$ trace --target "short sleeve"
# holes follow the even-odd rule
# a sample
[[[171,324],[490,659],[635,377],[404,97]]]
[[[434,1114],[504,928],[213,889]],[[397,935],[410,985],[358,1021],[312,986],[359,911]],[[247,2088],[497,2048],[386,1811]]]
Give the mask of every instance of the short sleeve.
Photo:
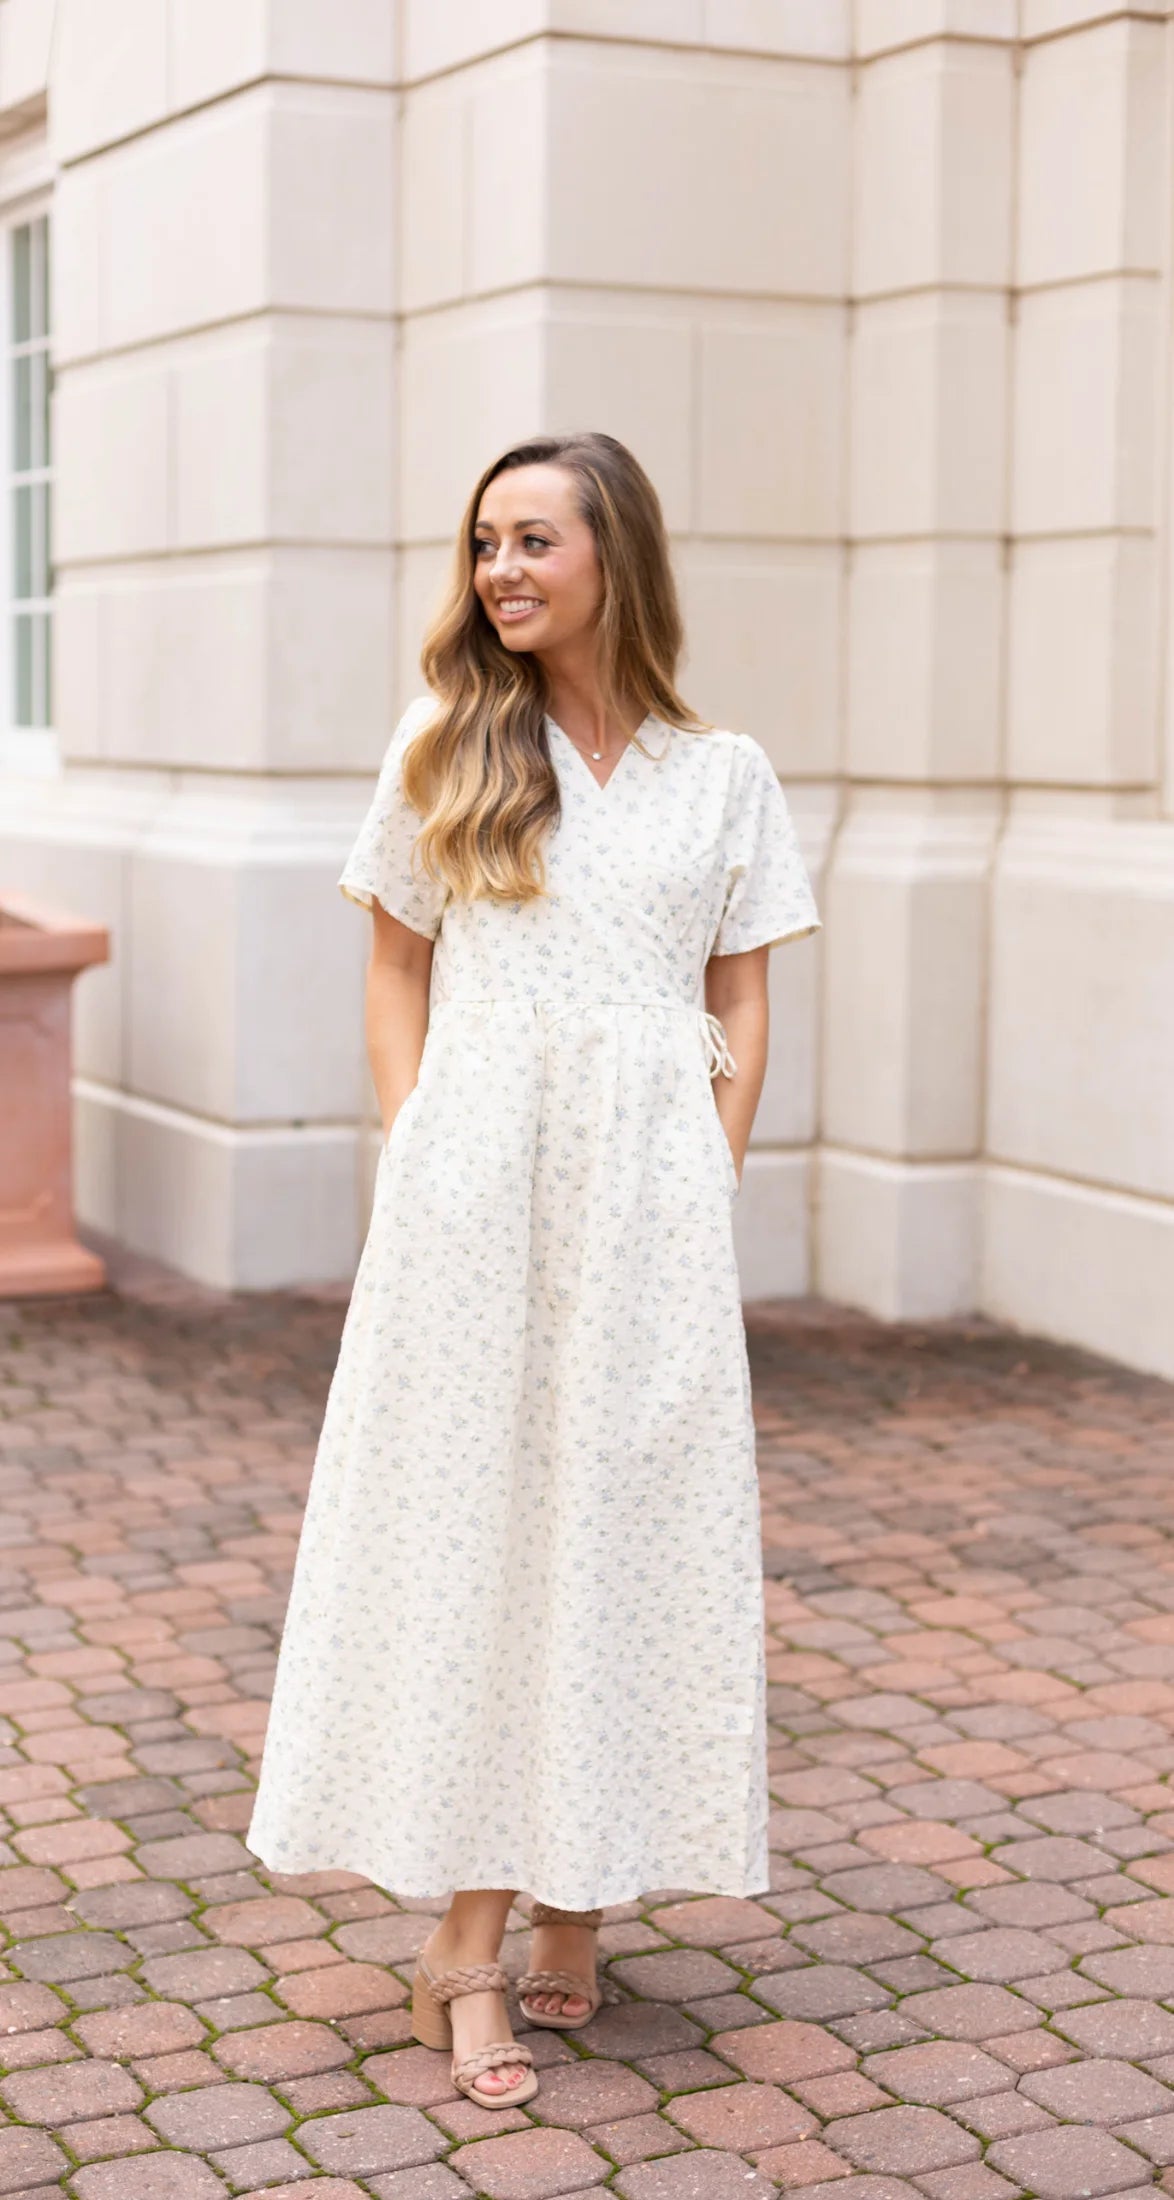
[[[787,801],[765,750],[747,735],[738,743],[742,753],[733,771],[726,820],[725,868],[726,886],[724,906],[711,953],[721,956],[742,953],[763,945],[771,946],[815,932],[822,927]]]
[[[425,723],[435,707],[430,697],[422,697],[410,705],[394,731],[379,776],[374,796],[338,882],[344,895],[369,910],[376,899],[385,910],[414,931],[434,940],[439,931],[448,889],[424,876],[417,860],[413,867],[413,847],[422,821],[402,793],[401,770],[404,754],[414,733]]]

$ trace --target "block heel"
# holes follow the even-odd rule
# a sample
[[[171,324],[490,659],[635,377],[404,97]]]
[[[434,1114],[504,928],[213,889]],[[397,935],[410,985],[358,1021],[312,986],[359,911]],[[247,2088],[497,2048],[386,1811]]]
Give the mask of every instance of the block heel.
[[[447,2005],[436,1997],[429,1976],[419,1959],[413,1979],[411,2019],[413,2037],[428,2048],[439,2050],[451,2050],[453,2042],[452,2024]]]

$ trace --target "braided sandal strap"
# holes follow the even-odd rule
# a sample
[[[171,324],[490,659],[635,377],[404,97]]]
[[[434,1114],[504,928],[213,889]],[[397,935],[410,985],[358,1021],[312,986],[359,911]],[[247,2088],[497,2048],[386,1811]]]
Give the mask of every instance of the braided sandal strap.
[[[530,1916],[530,1925],[577,1925],[594,1928],[602,1922],[603,1912],[601,1908],[581,1910],[566,1910],[535,1900],[532,1905]]]
[[[426,1965],[422,1965],[432,1994],[443,2005],[466,1995],[486,1991],[505,1992],[507,1983],[505,1974],[499,1963],[456,1967],[437,1975],[432,1974]]]
[[[491,2044],[471,2054],[453,2069],[453,2081],[459,2084],[463,2081],[472,2081],[489,2069],[503,2065],[517,2065],[530,2068],[533,2064],[533,2053],[524,2044],[505,2041]]]
[[[566,1971],[556,1970],[540,1970],[523,1973],[516,1982],[516,1991],[519,1997],[536,1993],[557,1992],[591,2001],[597,2000],[599,1990],[584,1979]]]

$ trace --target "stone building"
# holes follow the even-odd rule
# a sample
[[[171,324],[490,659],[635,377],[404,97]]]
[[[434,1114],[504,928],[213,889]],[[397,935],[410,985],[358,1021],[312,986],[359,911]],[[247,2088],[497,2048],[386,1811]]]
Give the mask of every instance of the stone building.
[[[87,1221],[209,1282],[257,1287],[347,1274],[361,1240],[374,1139],[359,1015],[366,925],[333,888],[398,706],[420,689],[416,650],[467,485],[499,445],[536,427],[603,426],[633,443],[662,489],[690,617],[689,697],[766,745],[792,799],[826,928],[774,957],[776,1051],[736,1220],[747,1296],[814,1290],[889,1317],[976,1309],[1174,1375],[1174,700],[1167,666],[1172,533],[1171,24],[1160,0],[301,0],[0,0],[4,573],[0,819],[2,875],[110,922],[116,957],[81,986],[77,1033],[77,1195]]]

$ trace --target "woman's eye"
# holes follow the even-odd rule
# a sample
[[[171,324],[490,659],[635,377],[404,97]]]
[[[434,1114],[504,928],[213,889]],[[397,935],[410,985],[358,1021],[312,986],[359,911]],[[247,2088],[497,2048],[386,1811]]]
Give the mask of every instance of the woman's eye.
[[[545,551],[551,547],[550,543],[544,538],[532,534],[528,534],[521,538],[524,550],[532,553]],[[474,538],[474,557],[480,559],[494,554],[497,545],[489,538]]]

